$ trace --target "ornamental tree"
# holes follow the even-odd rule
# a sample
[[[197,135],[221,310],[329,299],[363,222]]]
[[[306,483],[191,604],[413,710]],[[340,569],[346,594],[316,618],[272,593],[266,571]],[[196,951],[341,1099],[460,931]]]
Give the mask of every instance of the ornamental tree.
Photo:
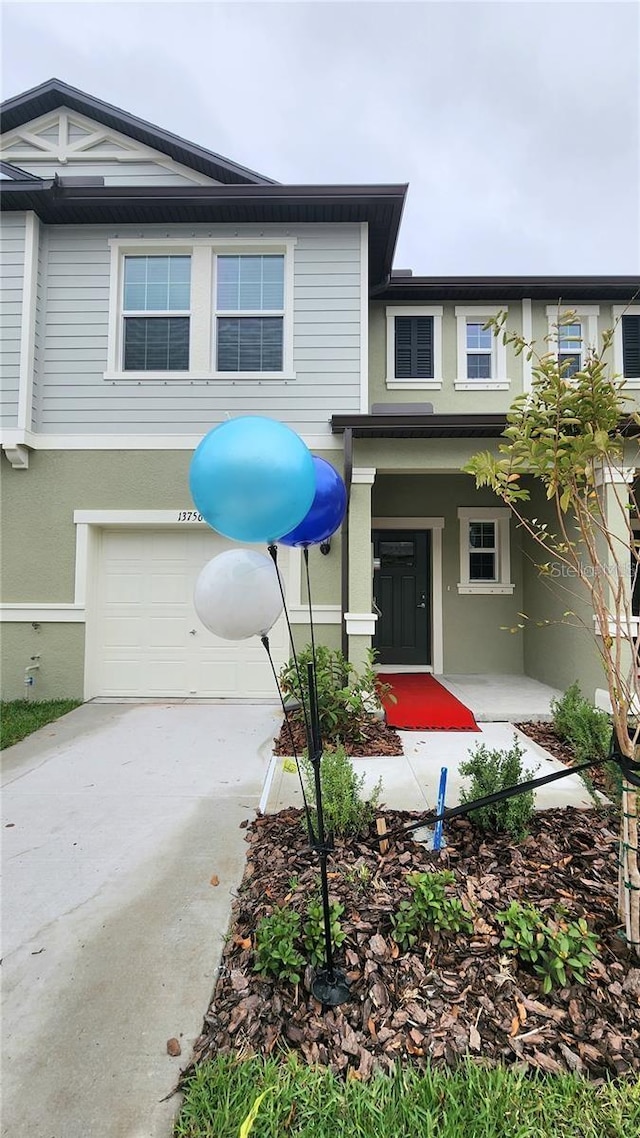
[[[628,409],[624,380],[611,374],[606,358],[613,339],[613,329],[603,333],[601,347],[590,351],[579,370],[570,375],[571,362],[561,362],[548,337],[544,354],[517,333],[506,330],[506,313],[502,312],[485,325],[532,363],[532,390],[516,398],[507,416],[507,425],[497,454],[478,452],[462,470],[474,476],[477,487],[488,486],[510,508],[519,526],[533,539],[533,547],[539,554],[538,573],[551,575],[551,564],[563,566],[577,580],[595,618],[592,630],[611,704],[612,722],[620,752],[628,760],[636,762],[640,753],[640,686],[637,633],[632,615],[632,592],[640,561],[631,522],[639,516],[633,473],[640,466],[637,439],[640,416]],[[624,773],[621,812],[619,912],[630,948],[640,957],[640,875],[638,857],[638,792]],[[532,516],[530,486],[541,486],[551,509],[546,521]],[[559,313],[556,329],[577,322],[574,312]],[[578,617],[567,611],[565,617]]]

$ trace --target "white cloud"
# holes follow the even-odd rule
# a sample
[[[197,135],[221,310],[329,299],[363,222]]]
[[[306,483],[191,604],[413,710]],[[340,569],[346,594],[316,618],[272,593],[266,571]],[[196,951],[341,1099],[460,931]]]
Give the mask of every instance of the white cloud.
[[[53,75],[257,170],[286,182],[410,182],[410,191],[396,263],[433,274],[634,272],[639,264],[638,6],[623,2],[500,2],[396,3],[213,3],[5,4],[4,9],[4,95],[15,94]]]

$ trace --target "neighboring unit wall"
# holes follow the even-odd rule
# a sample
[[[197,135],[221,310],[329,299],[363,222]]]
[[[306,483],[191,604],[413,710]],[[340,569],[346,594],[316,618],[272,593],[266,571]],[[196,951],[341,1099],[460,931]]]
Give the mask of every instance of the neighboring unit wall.
[[[338,226],[308,225],[286,230],[273,226],[235,228],[216,226],[189,228],[145,227],[142,235],[138,228],[57,227],[49,229],[44,351],[40,374],[40,408],[38,430],[51,434],[201,434],[230,415],[260,412],[284,420],[303,434],[330,438],[330,415],[360,410],[360,225]],[[106,379],[109,326],[110,247],[107,241],[116,234],[121,238],[134,235],[152,243],[166,237],[233,239],[237,236],[278,241],[294,238],[294,379],[203,379],[119,380]]]
[[[433,384],[426,382],[422,388],[419,383],[409,383],[405,389],[396,386],[392,389],[387,388],[387,308],[399,307],[407,314],[411,307],[420,308],[418,303],[414,306],[402,303],[397,305],[376,301],[370,303],[369,320],[369,403],[408,403],[431,402],[436,413],[491,412],[506,409],[523,389],[523,372],[522,357],[516,356],[512,348],[507,348],[507,377],[511,381],[507,390],[485,390],[479,380],[477,390],[455,387],[460,380],[458,354],[458,325],[455,311],[457,307],[476,307],[491,310],[508,308],[508,326],[511,331],[522,332],[522,306],[520,301],[502,302],[498,298],[494,301],[446,302],[442,304],[442,386],[434,389]]]
[[[0,427],[12,428],[17,426],[18,412],[20,368],[20,349],[22,317],[26,218],[25,214],[10,214],[2,213],[0,223],[1,281],[0,286],[0,382],[1,386]]]
[[[550,561],[550,573],[541,573],[537,566],[550,560],[534,540],[523,536],[524,582],[523,611],[526,616],[524,635],[524,662],[526,674],[563,691],[577,680],[585,697],[593,701],[596,689],[604,687],[604,675],[594,634],[593,610],[585,591],[577,577],[568,573],[558,562]],[[527,506],[527,515],[537,517],[541,522],[546,520],[551,530],[556,518],[541,492],[532,487],[531,504]]]

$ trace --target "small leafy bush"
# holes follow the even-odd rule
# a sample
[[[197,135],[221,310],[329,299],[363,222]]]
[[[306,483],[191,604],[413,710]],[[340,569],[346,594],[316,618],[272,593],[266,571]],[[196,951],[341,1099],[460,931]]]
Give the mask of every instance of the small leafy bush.
[[[532,771],[522,769],[523,750],[514,734],[513,746],[504,752],[498,749],[490,750],[483,744],[478,744],[467,761],[460,765],[460,773],[471,780],[469,787],[461,789],[461,802],[470,802],[512,786],[530,778]],[[534,791],[529,791],[512,798],[469,812],[473,820],[482,830],[505,831],[518,840],[526,836],[534,810]]]
[[[341,651],[318,645],[315,650],[316,683],[318,698],[318,709],[321,733],[324,740],[333,742],[345,737],[357,739],[362,737],[363,728],[378,707],[382,696],[389,693],[390,687],[379,681],[373,668],[374,652],[369,652],[367,665],[359,672],[344,656]],[[278,679],[284,696],[299,700],[309,709],[308,665],[314,658],[311,644],[297,653],[298,670],[292,657],[282,670]]]
[[[447,896],[446,889],[455,883],[455,875],[450,871],[434,872],[415,872],[407,875],[407,881],[413,888],[412,900],[401,902],[396,913],[392,917],[392,937],[404,950],[414,946],[426,928],[431,927],[435,929],[450,932],[472,932],[472,923],[459,898]]]
[[[307,908],[307,916],[303,926],[303,944],[313,968],[325,961],[325,944],[323,908],[321,898],[310,899]],[[341,927],[340,918],[344,912],[344,906],[337,901],[331,901],[330,906],[330,920],[332,943],[336,948],[342,944],[346,936]]]
[[[278,908],[270,915],[262,918],[256,929],[256,958],[254,966],[255,971],[288,980],[292,983],[299,983],[305,962],[296,944],[300,936],[301,919],[299,914],[292,909]]]
[[[497,915],[497,920],[504,925],[504,935],[500,946],[519,958],[523,963],[532,965],[535,972],[542,977],[543,992],[547,994],[556,986],[565,987],[571,980],[586,984],[586,972],[592,960],[597,954],[597,936],[589,930],[585,918],[570,922],[558,911],[553,918],[546,921],[542,913],[534,907],[513,901],[508,909]]]
[[[334,751],[323,753],[320,763],[320,774],[323,803],[323,813],[326,832],[342,838],[360,834],[368,828],[374,818],[382,791],[382,783],[379,779],[368,799],[362,797],[365,775],[356,775],[352,762],[340,743]],[[301,761],[308,799],[315,802],[315,781],[313,765],[305,755]]]
[[[554,727],[559,737],[572,745],[577,761],[586,761],[591,758],[604,757],[608,754],[612,730],[609,717],[606,712],[596,709],[582,694],[578,683],[573,683],[560,699],[552,702],[551,707]]]
[[[296,910],[283,906],[261,919],[256,929],[255,942],[256,948],[254,970],[296,983],[300,981],[307,959],[315,967],[325,961],[324,919],[321,898],[313,897],[309,901],[303,918]],[[345,908],[337,901],[330,901],[331,934],[333,947],[340,947],[346,936],[339,922]]]

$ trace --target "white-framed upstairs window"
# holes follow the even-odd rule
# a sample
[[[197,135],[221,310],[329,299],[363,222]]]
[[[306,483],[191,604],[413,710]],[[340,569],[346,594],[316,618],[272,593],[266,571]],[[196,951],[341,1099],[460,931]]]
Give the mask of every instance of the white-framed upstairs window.
[[[640,305],[614,305],[612,314],[614,330],[613,345],[613,370],[619,376],[623,376],[629,388],[640,388]]]
[[[502,311],[508,311],[507,306],[491,308],[476,306],[456,306],[455,311],[457,326],[457,377],[454,385],[457,390],[505,390],[509,388],[510,382],[507,372],[507,362],[506,347],[502,341],[502,337],[496,337],[491,329],[485,327],[487,321]]]
[[[547,305],[546,312],[549,329],[549,351],[557,356],[558,363],[563,366],[563,374],[567,379],[581,370],[590,352],[597,348],[598,338],[598,325],[599,305],[583,305],[573,306],[569,304],[557,305]]]
[[[442,385],[442,306],[387,306],[386,311],[386,330],[387,360],[386,385],[388,389],[405,390],[439,390]]]
[[[189,241],[169,237],[157,241],[111,239],[108,357],[104,378],[113,381],[171,380],[212,381],[293,380],[293,293],[295,237],[278,242],[247,238],[228,240],[193,238]]]
[[[189,372],[190,358],[190,330],[191,256],[183,254],[168,255],[124,255],[123,267],[122,336],[122,372],[155,371]]]
[[[238,375],[254,374],[262,377],[265,373],[276,376],[282,375],[284,364],[285,283],[285,258],[283,254],[224,254],[216,254],[215,287],[216,302],[215,315],[215,355],[217,372]]]
[[[460,578],[457,588],[459,594],[512,594],[515,586],[511,581],[510,554],[510,512],[508,508],[479,507],[459,507],[458,514],[460,529]]]

